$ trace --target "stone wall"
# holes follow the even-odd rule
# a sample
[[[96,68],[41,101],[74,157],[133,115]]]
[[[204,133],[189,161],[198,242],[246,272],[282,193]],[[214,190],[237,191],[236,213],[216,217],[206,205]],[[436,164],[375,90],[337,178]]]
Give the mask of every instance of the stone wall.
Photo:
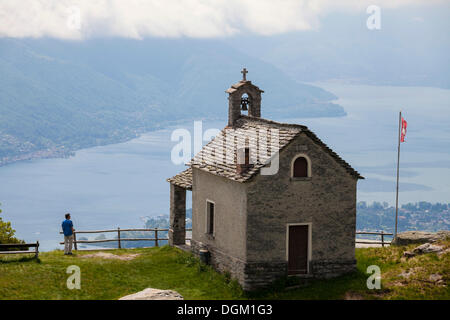
[[[284,261],[277,263],[247,263],[242,260],[227,254],[210,245],[209,246],[195,241],[191,241],[191,249],[194,254],[198,256],[200,248],[207,249],[210,254],[210,264],[217,270],[222,273],[229,272],[233,279],[237,280],[244,290],[250,291],[268,286],[276,280],[285,276],[286,276],[287,265]]]
[[[185,189],[171,183],[170,186],[170,227],[168,235],[169,241],[169,245],[181,245],[185,244],[186,232],[185,228],[186,212],[186,191]]]
[[[330,278],[339,276],[348,273],[352,272],[356,270],[356,260],[318,260],[316,261],[311,261],[310,266],[312,275],[316,278]]]
[[[279,171],[276,175],[268,176],[257,175],[248,185],[247,202],[248,206],[247,231],[248,242],[247,249],[247,262],[260,262],[287,261],[287,224],[304,223],[310,223],[312,235],[310,261],[327,261],[337,266],[329,268],[339,270],[339,264],[348,266],[346,262],[355,260],[356,202],[356,186],[357,180],[353,177],[326,152],[305,135],[302,134],[292,142],[280,153]],[[304,178],[292,178],[291,173],[292,163],[298,155],[304,155],[310,160],[311,168],[311,176]],[[319,263],[315,270],[320,273],[324,272]],[[343,271],[347,271],[351,267],[342,267]]]
[[[244,273],[244,280],[242,284],[244,290],[249,291],[264,288],[270,285],[275,281],[281,278],[286,277],[287,273],[287,264],[285,260],[280,262],[258,262],[246,263]]]
[[[235,257],[244,261],[246,258],[246,244],[247,240],[246,231],[246,223],[247,219],[246,208],[246,185],[193,168],[193,175],[192,204],[193,208],[192,227],[192,240],[206,245],[210,248],[215,248],[226,255]],[[214,235],[206,234],[206,200],[214,202]]]
[[[203,248],[207,249],[210,254],[210,263],[217,271],[222,272],[229,272],[233,278],[237,280],[244,287],[245,273],[245,262],[242,260],[225,253],[215,247],[211,245],[206,245],[193,240],[191,242],[191,249],[194,254],[199,255],[199,250]]]

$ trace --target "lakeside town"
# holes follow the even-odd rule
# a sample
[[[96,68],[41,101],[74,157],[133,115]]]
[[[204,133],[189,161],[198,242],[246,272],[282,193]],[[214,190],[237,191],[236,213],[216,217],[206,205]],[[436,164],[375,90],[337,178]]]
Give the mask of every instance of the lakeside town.
[[[74,151],[67,150],[63,147],[57,148],[51,148],[42,150],[34,151],[27,153],[23,153],[16,155],[7,156],[0,158],[0,167],[5,165],[10,164],[21,161],[36,160],[40,159],[61,158],[67,158],[75,155]],[[18,150],[24,152],[27,150]]]

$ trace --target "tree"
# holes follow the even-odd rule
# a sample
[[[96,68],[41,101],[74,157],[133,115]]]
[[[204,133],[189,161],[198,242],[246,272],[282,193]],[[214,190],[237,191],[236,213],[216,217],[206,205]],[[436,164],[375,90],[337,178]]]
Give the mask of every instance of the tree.
[[[3,243],[13,244],[14,243],[24,243],[24,242],[14,237],[15,233],[15,230],[11,228],[11,223],[9,222],[4,222],[2,218],[0,216],[0,244]],[[1,208],[0,210],[0,214],[2,212]]]

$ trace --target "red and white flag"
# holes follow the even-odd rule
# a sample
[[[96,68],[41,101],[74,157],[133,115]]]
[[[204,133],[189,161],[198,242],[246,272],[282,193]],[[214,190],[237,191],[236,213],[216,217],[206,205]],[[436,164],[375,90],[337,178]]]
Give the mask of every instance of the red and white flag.
[[[405,142],[405,138],[407,130],[407,122],[402,116],[401,119],[401,137],[400,141],[403,142]]]

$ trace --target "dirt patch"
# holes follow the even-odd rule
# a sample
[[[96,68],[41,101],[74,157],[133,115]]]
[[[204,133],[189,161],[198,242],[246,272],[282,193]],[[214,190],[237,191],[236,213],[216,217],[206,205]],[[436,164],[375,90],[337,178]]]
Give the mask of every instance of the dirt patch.
[[[113,259],[127,261],[132,260],[139,256],[141,254],[131,254],[117,255],[110,253],[98,252],[98,253],[82,255],[81,258],[96,258],[109,259]]]

